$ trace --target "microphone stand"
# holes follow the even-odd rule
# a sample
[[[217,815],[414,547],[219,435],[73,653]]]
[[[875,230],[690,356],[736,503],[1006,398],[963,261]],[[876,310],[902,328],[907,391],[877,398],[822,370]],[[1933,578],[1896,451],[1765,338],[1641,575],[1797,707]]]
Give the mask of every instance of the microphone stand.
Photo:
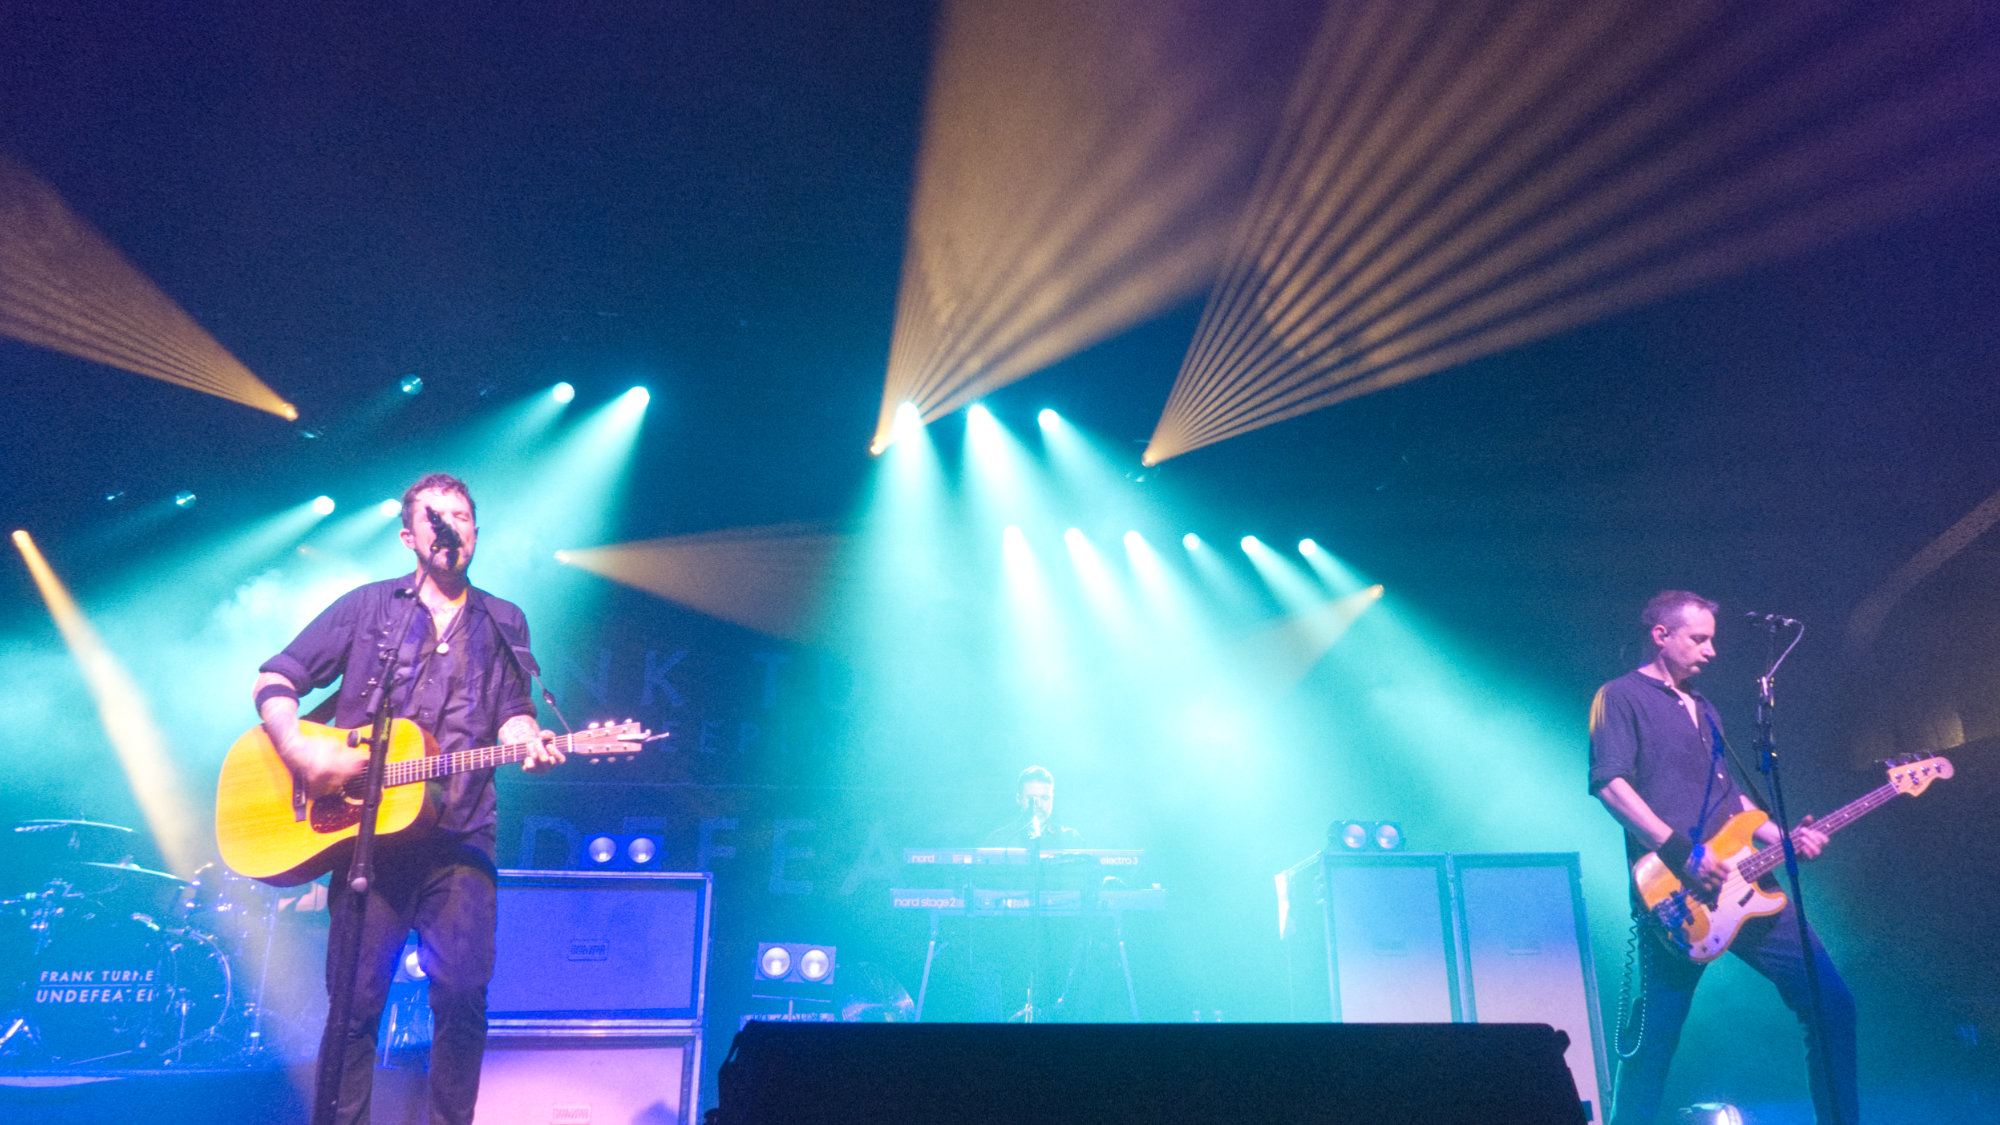
[[[1770,807],[1779,829],[1787,880],[1797,921],[1801,953],[1806,973],[1810,1011],[1810,1026],[1826,1083],[1827,1104],[1835,1125],[1843,1125],[1825,1029],[1819,968],[1812,947],[1795,846],[1790,834],[1791,826],[1785,809],[1776,745],[1773,735],[1775,706],[1774,685],[1777,669],[1803,636],[1803,623],[1782,654],[1777,651],[1778,619],[1764,620],[1767,643],[1767,671],[1757,680],[1759,696],[1756,711],[1757,739],[1755,745],[1760,771],[1764,774]]]
[[[363,792],[358,829],[346,876],[349,887],[339,945],[329,952],[328,965],[340,967],[330,984],[327,1029],[333,1042],[331,1051],[323,1037],[311,1125],[335,1125],[340,1104],[353,1006],[353,993],[361,952],[361,936],[367,908],[367,893],[374,880],[373,852],[392,720],[393,683],[403,649],[407,646],[423,602],[415,588],[408,593],[412,603],[395,645],[384,648],[371,709],[373,717],[368,743],[369,761],[363,775]],[[419,569],[418,588],[423,580]]]

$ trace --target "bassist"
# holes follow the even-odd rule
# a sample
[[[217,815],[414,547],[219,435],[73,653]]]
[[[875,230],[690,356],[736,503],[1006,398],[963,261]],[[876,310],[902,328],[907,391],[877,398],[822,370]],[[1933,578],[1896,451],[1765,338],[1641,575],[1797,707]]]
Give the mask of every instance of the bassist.
[[[1590,714],[1590,790],[1625,829],[1629,861],[1651,851],[1690,887],[1714,893],[1733,872],[1733,863],[1700,846],[1733,815],[1755,808],[1727,769],[1719,716],[1690,682],[1714,656],[1715,603],[1688,591],[1665,591],[1651,600],[1641,616],[1652,648],[1648,663],[1598,689]],[[1811,1087],[1819,1123],[1857,1124],[1855,1011],[1853,999],[1814,935],[1811,944],[1818,963],[1826,1047],[1823,1055],[1810,1028],[1809,987],[1794,908],[1788,903],[1779,913],[1747,921],[1730,950],[1773,983],[1806,1032]],[[1669,1065],[1704,966],[1654,941],[1642,941],[1639,1050],[1620,1064],[1612,1125],[1652,1125],[1658,1112]],[[1809,820],[1792,835],[1800,857],[1815,857],[1828,841],[1825,834],[1809,826]],[[1767,821],[1755,832],[1759,846],[1779,844],[1779,829]],[[1838,1117],[1826,1100],[1829,1088],[1839,1097]]]
[[[519,652],[527,651],[527,625],[519,607],[472,587],[466,575],[478,538],[473,502],[465,483],[441,472],[419,479],[403,495],[401,542],[415,554],[415,574],[359,587],[338,598],[283,650],[260,667],[254,701],[272,745],[313,797],[331,794],[361,772],[368,755],[336,740],[308,738],[299,727],[298,696],[340,680],[333,716],[338,727],[365,727],[369,721],[369,699],[387,661],[392,714],[413,719],[449,753],[500,741],[534,744],[523,766],[534,771],[558,764],[563,752],[543,742]],[[429,1075],[430,1122],[471,1122],[486,1036],[485,993],[493,969],[496,914],[494,855],[496,820],[492,769],[479,769],[429,783],[439,808],[431,829],[379,839],[374,880],[365,896],[355,895],[338,864],[331,883],[328,987],[348,966],[335,966],[331,954],[358,923],[361,955],[355,977],[352,1016],[347,1029],[325,1028],[320,1053],[345,1052],[336,1119],[343,1124],[368,1120],[376,1030],[399,951],[412,928],[420,935],[435,1024]]]

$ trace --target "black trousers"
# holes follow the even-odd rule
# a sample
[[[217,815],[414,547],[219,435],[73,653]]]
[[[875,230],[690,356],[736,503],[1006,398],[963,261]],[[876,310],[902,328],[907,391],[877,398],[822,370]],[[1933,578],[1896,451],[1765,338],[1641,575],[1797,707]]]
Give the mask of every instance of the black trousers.
[[[1811,1093],[1820,1125],[1834,1121],[1828,1094],[1838,1099],[1842,1125],[1858,1125],[1856,1009],[1852,996],[1814,934],[1810,945],[1817,964],[1826,1043],[1823,1050],[1812,1032],[1810,987],[1800,943],[1797,915],[1789,903],[1778,915],[1746,921],[1729,950],[1775,985],[1783,1002],[1796,1015],[1806,1037]],[[1649,935],[1642,939],[1644,1024],[1638,1054],[1620,1063],[1612,1125],[1653,1125],[1660,1107],[1669,1066],[1705,966],[1665,949]]]
[[[491,860],[476,849],[456,843],[398,843],[377,848],[376,876],[363,902],[340,877],[332,882],[327,984],[330,996],[346,966],[333,964],[333,955],[359,916],[360,934],[351,1019],[343,1034],[329,1023],[321,1038],[321,1059],[331,1050],[345,1051],[338,1120],[341,1125],[365,1125],[369,1116],[378,1027],[399,955],[412,928],[419,934],[434,1023],[429,1072],[429,1121],[436,1125],[469,1125],[473,1115],[486,1039],[486,991],[493,971],[496,924],[496,877]]]

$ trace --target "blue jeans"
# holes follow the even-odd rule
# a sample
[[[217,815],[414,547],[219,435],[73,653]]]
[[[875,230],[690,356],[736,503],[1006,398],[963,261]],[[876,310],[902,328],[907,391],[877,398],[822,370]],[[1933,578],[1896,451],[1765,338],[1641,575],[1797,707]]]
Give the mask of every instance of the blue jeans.
[[[323,1035],[320,1054],[345,1047],[338,1120],[341,1125],[365,1125],[369,1115],[378,1027],[400,952],[412,928],[420,935],[434,1023],[429,1072],[429,1121],[436,1125],[469,1125],[472,1119],[486,1039],[486,991],[493,972],[497,909],[496,878],[491,861],[476,849],[454,844],[386,844],[377,850],[375,878],[366,897],[351,1017],[343,1042],[330,1022]],[[327,972],[329,994],[342,967],[331,963],[347,927],[353,925],[356,897],[339,875],[333,880],[330,901],[332,915]]]
[[[1825,1042],[1824,1051],[1811,1030],[1811,993],[1800,943],[1797,915],[1789,904],[1778,915],[1746,921],[1729,951],[1773,983],[1785,1004],[1798,1018],[1807,1043],[1809,1080],[1818,1123],[1828,1125],[1835,1120],[1828,1099],[1829,1088],[1838,1099],[1841,1125],[1858,1125],[1856,1020],[1854,1000],[1815,934],[1810,940],[1818,971]],[[1660,1107],[1669,1066],[1705,966],[1669,951],[1648,935],[1641,940],[1644,1017],[1643,1036],[1638,1054],[1619,1065],[1612,1125],[1652,1125]]]

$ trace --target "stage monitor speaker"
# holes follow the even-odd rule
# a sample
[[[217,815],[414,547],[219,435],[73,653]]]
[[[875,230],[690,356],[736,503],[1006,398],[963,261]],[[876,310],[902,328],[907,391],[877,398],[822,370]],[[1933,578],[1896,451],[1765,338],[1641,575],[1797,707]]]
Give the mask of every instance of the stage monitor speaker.
[[[696,1119],[701,1066],[699,1033],[691,1030],[681,1034],[497,1034],[488,1039],[473,1125],[690,1125]]]
[[[603,1026],[688,1026],[702,1020],[709,934],[710,878],[707,874],[508,870],[500,872],[495,973],[488,994],[489,1026],[500,1029],[585,1023]]]
[[[1329,853],[1313,869],[1291,871],[1288,944],[1293,962],[1294,1018],[1356,1023],[1453,1022],[1461,1017],[1446,856],[1400,853],[1351,856]]]
[[[1462,950],[1465,1018],[1481,1022],[1544,1023],[1563,1031],[1569,1039],[1567,1060],[1581,1095],[1592,1106],[1601,1106],[1600,1093],[1609,1090],[1609,1077],[1576,854],[1454,854],[1452,862],[1463,925]]]
[[[1208,1024],[751,1024],[738,1035],[721,1073],[715,1125],[840,1125],[905,1121],[939,1125],[1044,1125],[1050,1121],[1283,1125],[1334,1122],[1440,1125],[1581,1125],[1586,1118],[1562,1058],[1562,1036],[1548,1027],[1502,1025]]]

